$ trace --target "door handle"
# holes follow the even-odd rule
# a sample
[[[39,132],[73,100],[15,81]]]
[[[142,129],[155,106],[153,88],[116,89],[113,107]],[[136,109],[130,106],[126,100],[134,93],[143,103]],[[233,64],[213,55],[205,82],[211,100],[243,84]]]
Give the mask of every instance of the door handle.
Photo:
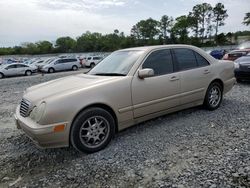
[[[204,74],[209,74],[210,72],[208,69],[206,70],[204,70]]]
[[[172,76],[170,79],[170,81],[174,81],[179,80],[179,77],[175,76]]]

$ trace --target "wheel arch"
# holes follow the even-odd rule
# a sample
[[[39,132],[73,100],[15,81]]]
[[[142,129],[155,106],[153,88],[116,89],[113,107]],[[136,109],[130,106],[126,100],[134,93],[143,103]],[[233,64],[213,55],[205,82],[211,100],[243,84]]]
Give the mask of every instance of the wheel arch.
[[[85,110],[89,108],[98,107],[96,108],[101,108],[107,111],[111,114],[114,119],[115,123],[115,133],[119,132],[118,131],[118,120],[116,115],[113,109],[109,106],[105,104],[101,103],[94,103],[96,104],[92,104],[85,107],[80,110],[74,117],[71,123],[70,129],[69,136],[70,137],[72,128],[72,126],[74,122],[80,113],[81,113]],[[70,141],[70,138],[69,137],[69,142],[71,145]]]
[[[213,80],[212,80],[208,87],[213,83],[215,83],[216,82],[220,84],[222,88],[222,93],[224,90],[224,84],[222,80],[218,78],[217,78]]]

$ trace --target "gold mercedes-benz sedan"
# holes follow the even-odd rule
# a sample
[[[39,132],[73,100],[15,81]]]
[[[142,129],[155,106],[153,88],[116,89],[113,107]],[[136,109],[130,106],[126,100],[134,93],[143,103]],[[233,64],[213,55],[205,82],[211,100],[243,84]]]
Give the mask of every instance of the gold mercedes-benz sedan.
[[[197,47],[186,45],[165,45],[163,46],[154,46],[125,49],[114,52],[102,61],[95,67],[86,74],[81,74],[58,79],[44,83],[28,88],[25,92],[22,100],[17,108],[15,116],[17,128],[22,129],[37,145],[45,148],[58,147],[66,147],[72,144],[77,150],[90,153],[98,151],[107,146],[116,132],[136,124],[165,114],[199,105],[203,105],[210,110],[214,110],[218,108],[222,101],[223,95],[231,89],[235,83],[234,70],[234,66],[233,62],[227,61],[218,61]]]

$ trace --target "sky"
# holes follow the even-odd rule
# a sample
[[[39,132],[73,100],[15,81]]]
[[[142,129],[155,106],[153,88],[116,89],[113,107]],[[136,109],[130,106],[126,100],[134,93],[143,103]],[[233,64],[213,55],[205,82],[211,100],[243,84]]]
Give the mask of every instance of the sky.
[[[175,18],[182,15],[186,15],[191,11],[193,6],[204,2],[203,0],[0,0],[0,47],[11,47],[16,45],[20,45],[25,42],[35,42],[43,40],[47,40],[53,42],[59,37],[64,36],[68,36],[76,38],[87,31],[104,33],[111,33],[116,29],[123,32],[129,36],[132,26],[142,19],[152,18],[158,20],[164,15],[172,16]],[[241,24],[246,12],[250,12],[250,0],[206,0],[205,2],[209,3],[213,6],[219,2],[223,3],[228,11],[229,16],[226,21],[226,25],[220,28],[218,32],[233,32],[241,30],[250,30],[250,28]]]

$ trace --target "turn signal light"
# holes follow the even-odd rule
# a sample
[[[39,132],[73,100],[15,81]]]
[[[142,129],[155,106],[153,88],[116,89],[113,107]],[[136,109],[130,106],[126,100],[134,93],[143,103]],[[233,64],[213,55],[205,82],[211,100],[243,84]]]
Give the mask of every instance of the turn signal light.
[[[63,123],[62,125],[58,125],[54,127],[54,132],[59,132],[64,131],[65,127],[65,125]]]

